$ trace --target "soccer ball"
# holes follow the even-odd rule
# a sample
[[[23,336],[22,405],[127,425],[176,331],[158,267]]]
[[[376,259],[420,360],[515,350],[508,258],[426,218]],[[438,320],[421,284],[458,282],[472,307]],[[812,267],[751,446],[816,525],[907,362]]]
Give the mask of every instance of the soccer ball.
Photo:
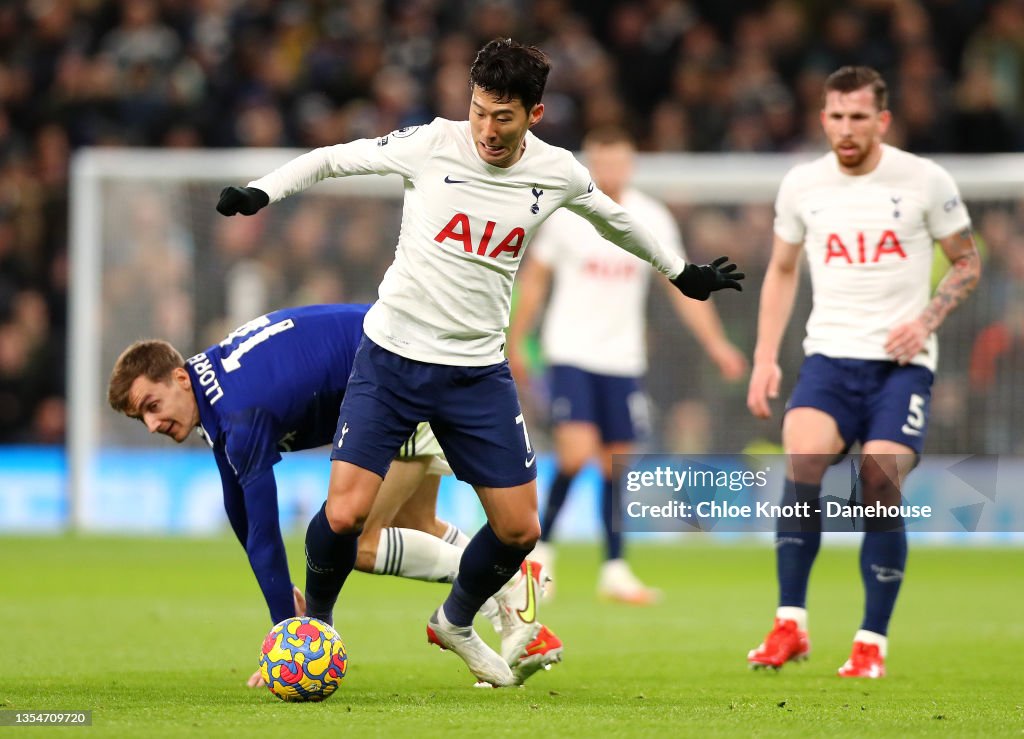
[[[282,621],[274,626],[264,640],[259,661],[260,674],[273,694],[283,701],[321,701],[333,694],[347,673],[347,655],[342,639],[332,626],[315,618],[295,617]]]

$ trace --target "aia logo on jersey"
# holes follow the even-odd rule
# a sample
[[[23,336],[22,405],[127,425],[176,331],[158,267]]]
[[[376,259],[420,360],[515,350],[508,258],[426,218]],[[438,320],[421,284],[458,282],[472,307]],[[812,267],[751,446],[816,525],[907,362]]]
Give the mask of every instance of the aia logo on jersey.
[[[906,256],[898,237],[893,230],[885,230],[881,235],[873,247],[869,247],[863,232],[857,232],[855,246],[848,247],[838,234],[833,233],[828,236],[826,245],[825,264],[829,264],[832,259],[842,260],[847,264],[854,264],[877,263],[886,255],[892,255],[905,260]]]
[[[460,244],[466,253],[471,253],[492,258],[496,258],[504,252],[509,252],[513,258],[517,258],[525,240],[525,230],[521,227],[517,226],[513,228],[489,251],[497,224],[493,221],[487,221],[480,236],[479,242],[475,242],[470,223],[469,217],[463,213],[456,213],[447,224],[433,239],[441,245],[450,240]]]
[[[587,275],[594,278],[615,280],[620,279],[627,280],[633,277],[637,272],[637,265],[631,262],[603,260],[597,259],[588,259],[583,266],[583,272]]]

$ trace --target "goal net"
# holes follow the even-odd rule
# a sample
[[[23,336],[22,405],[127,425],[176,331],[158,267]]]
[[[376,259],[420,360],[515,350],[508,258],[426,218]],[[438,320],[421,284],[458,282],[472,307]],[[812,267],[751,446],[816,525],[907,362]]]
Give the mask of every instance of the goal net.
[[[72,170],[70,405],[69,463],[72,524],[89,529],[209,530],[223,525],[218,473],[202,441],[193,439],[180,446],[151,434],[106,407],[106,383],[115,358],[131,341],[163,337],[189,357],[255,316],[284,306],[328,302],[373,302],[379,281],[392,258],[401,218],[402,180],[369,176],[330,180],[250,217],[222,218],[213,208],[223,185],[246,183],[300,153],[288,150],[151,151],[94,149],[78,152]],[[935,384],[927,449],[928,453],[1023,455],[1024,391],[1016,379],[1024,365],[1024,156],[1008,156],[937,158],[956,178],[974,221],[985,264],[982,286],[940,330],[940,367]],[[770,250],[774,195],[784,172],[802,157],[729,155],[643,155],[639,161],[634,184],[667,203],[678,219],[689,255],[696,262],[727,254],[748,274],[742,296],[731,293],[715,301],[731,339],[749,355],[755,341],[758,292]],[[646,385],[654,410],[651,448],[662,452],[735,453],[777,445],[779,424],[753,420],[745,408],[746,385],[724,383],[657,290],[652,290],[648,342],[651,367]],[[300,519],[320,504],[326,491],[326,452],[284,456],[281,517]],[[801,343],[810,294],[804,283],[781,354],[788,393],[802,357]],[[474,497],[443,494],[444,513],[470,528],[481,520]],[[567,511],[564,522],[580,521],[579,536],[596,530],[596,513]],[[538,412],[530,430],[543,439],[544,418]],[[936,276],[947,266],[937,251]]]

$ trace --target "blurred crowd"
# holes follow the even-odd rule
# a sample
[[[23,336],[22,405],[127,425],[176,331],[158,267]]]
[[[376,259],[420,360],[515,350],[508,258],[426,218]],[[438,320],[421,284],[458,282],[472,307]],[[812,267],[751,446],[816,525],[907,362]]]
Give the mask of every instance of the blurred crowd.
[[[78,147],[312,147],[380,134],[440,116],[462,120],[467,108],[466,72],[477,47],[497,35],[539,44],[554,62],[538,135],[573,150],[593,126],[615,123],[632,130],[645,151],[762,152],[824,149],[817,117],[823,78],[843,63],[871,64],[889,80],[895,123],[888,140],[917,153],[1024,151],[1024,0],[633,0],[46,0],[0,3],[0,442],[59,443],[64,431],[65,367],[69,160]],[[368,199],[343,206],[313,196],[271,219],[212,219],[215,191],[170,194],[157,188],[128,190],[107,199],[106,221],[123,225],[108,238],[111,312],[125,335],[149,325],[192,350],[236,317],[286,303],[370,299],[391,256],[399,219],[394,205]],[[1024,213],[1019,203],[998,203],[974,213],[993,264],[985,279],[1000,282],[994,297],[964,311],[965,339],[975,350],[949,352],[951,381],[964,384],[936,394],[936,405],[949,404],[949,431],[963,435],[961,418],[980,378],[997,383],[1024,344]],[[674,204],[695,257],[716,254],[721,242],[737,258],[736,238],[750,246],[744,266],[756,280],[770,240],[771,206],[725,211]],[[701,392],[681,392],[679,377],[653,376],[653,394],[674,397],[665,414],[666,448],[708,444],[727,450]],[[986,424],[985,450],[1006,452],[1014,422]],[[754,344],[748,310],[730,316],[730,331],[747,349]],[[1005,410],[1006,398],[985,396],[978,401],[994,414]],[[740,389],[717,389],[741,414]],[[714,379],[697,377],[690,387],[714,387]],[[651,332],[679,330],[655,319]],[[663,343],[652,341],[657,366]]]

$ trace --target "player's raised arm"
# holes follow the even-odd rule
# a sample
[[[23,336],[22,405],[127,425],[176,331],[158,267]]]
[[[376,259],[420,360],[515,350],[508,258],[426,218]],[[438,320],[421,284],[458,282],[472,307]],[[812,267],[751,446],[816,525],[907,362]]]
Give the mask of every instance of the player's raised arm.
[[[799,257],[802,245],[789,243],[775,234],[772,253],[761,291],[758,319],[758,330],[747,402],[748,408],[755,417],[770,418],[771,411],[768,400],[778,397],[782,369],[778,366],[778,355],[783,335],[791,315],[799,280]]]
[[[314,149],[293,159],[267,175],[251,182],[245,187],[230,186],[223,189],[216,208],[223,215],[252,215],[267,205],[302,191],[327,178],[366,174],[398,174],[407,179],[412,178],[427,159],[439,127],[433,124],[403,128],[375,139],[362,139],[346,143]]]

